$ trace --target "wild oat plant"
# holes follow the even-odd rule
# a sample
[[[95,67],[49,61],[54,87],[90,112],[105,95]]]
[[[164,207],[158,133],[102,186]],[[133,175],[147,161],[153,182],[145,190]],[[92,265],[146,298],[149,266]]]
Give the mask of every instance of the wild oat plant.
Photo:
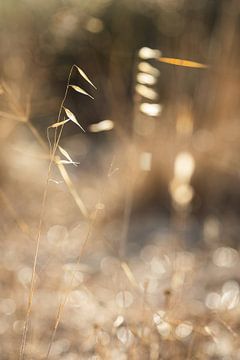
[[[73,65],[70,71],[65,92],[57,119],[48,127],[45,137],[30,120],[30,99],[24,109],[19,104],[11,87],[3,81],[0,90],[9,108],[2,111],[1,116],[15,121],[18,127],[13,144],[14,155],[8,156],[6,150],[10,143],[8,138],[3,162],[9,170],[9,185],[2,184],[0,191],[3,215],[2,219],[0,327],[1,343],[1,359],[59,359],[68,360],[87,359],[91,360],[114,359],[120,360],[135,359],[240,359],[239,326],[240,296],[238,267],[239,261],[239,251],[235,244],[225,246],[221,241],[221,233],[230,225],[211,215],[204,219],[201,236],[201,245],[188,244],[184,237],[187,229],[192,227],[191,206],[195,195],[192,179],[196,166],[195,156],[188,147],[181,147],[174,158],[168,192],[173,206],[169,222],[151,213],[133,217],[134,206],[146,191],[143,182],[152,170],[157,153],[153,142],[157,119],[162,116],[162,105],[158,100],[156,85],[161,80],[157,64],[162,63],[207,71],[207,65],[187,60],[163,57],[160,51],[144,47],[138,53],[136,63],[133,128],[131,136],[125,137],[116,127],[116,132],[121,139],[121,149],[116,141],[110,150],[99,150],[98,164],[83,168],[76,150],[71,154],[76,145],[62,137],[67,126],[78,126],[81,132],[95,133],[109,131],[109,138],[115,125],[112,120],[107,119],[91,125],[86,130],[67,103],[71,91],[93,98],[97,88],[80,67]],[[176,127],[176,136],[179,140],[193,137],[193,124],[190,117],[179,118]],[[73,71],[91,88],[91,93],[72,82]],[[86,153],[88,138],[80,134],[77,138],[79,152]],[[15,186],[23,195],[23,205],[15,200],[11,182],[15,181]],[[151,230],[145,232],[145,227],[150,226]]]

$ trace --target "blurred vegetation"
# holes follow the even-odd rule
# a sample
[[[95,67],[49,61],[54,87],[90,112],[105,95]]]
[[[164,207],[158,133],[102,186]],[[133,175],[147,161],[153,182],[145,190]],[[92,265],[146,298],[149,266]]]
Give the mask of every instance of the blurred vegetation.
[[[239,82],[240,4],[238,0],[7,0],[0,3],[0,144],[1,148],[0,207],[1,215],[0,250],[0,351],[2,360],[27,359],[101,360],[106,359],[240,359],[239,331],[240,293],[239,261],[240,163]]]

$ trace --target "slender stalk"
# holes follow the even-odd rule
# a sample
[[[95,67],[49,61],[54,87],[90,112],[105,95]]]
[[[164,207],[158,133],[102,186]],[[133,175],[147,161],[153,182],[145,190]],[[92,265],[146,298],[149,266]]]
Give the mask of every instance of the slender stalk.
[[[48,360],[49,358],[53,342],[55,338],[57,330],[63,314],[63,311],[68,299],[68,297],[72,289],[72,286],[76,271],[76,270],[72,272],[72,275],[69,287],[68,288],[65,292],[65,295],[63,296],[63,300],[59,303],[56,319],[52,333],[51,338],[47,352],[45,359]],[[95,209],[95,211],[92,219],[89,223],[88,231],[84,241],[82,245],[81,249],[76,262],[76,267],[80,264],[81,258],[86,245],[89,240],[90,237],[97,217],[98,209]]]
[[[40,242],[42,230],[44,215],[46,207],[49,184],[50,177],[53,163],[54,163],[56,151],[58,146],[64,125],[60,127],[59,135],[57,129],[55,129],[54,136],[54,143],[52,153],[50,148],[50,160],[47,173],[46,182],[42,199],[41,205],[40,216],[36,240],[36,245],[31,278],[28,302],[23,332],[20,349],[19,360],[23,360],[24,358],[30,319],[32,308],[33,299],[35,291],[36,271],[40,245]],[[68,92],[71,76],[75,65],[73,65],[70,71],[64,96],[62,101],[60,107],[58,115],[58,121],[59,123],[62,111]],[[29,128],[42,146],[46,147],[45,146],[40,135],[30,122],[27,122]]]
[[[40,242],[45,211],[46,207],[48,191],[49,187],[49,183],[52,167],[54,160],[56,151],[62,132],[63,127],[62,125],[58,138],[54,147],[52,153],[50,161],[48,168],[46,183],[44,191],[41,205],[40,218],[38,226],[38,229],[36,241],[36,245],[34,258],[31,278],[29,295],[28,300],[27,312],[26,314],[23,333],[20,350],[19,360],[24,359],[24,355],[26,344],[30,318],[32,308],[32,304],[35,291],[36,270],[38,257],[39,253]]]
[[[51,338],[47,352],[45,359],[48,360],[49,358],[53,342],[55,338],[57,330],[63,314],[64,308],[67,302],[68,298],[69,295],[72,289],[72,286],[76,271],[76,270],[72,272],[72,276],[70,282],[69,287],[65,292],[65,296],[64,294],[63,299],[59,304],[56,318],[52,333]],[[80,263],[84,250],[90,238],[97,216],[99,209],[96,207],[93,215],[89,222],[88,232],[82,245],[76,263],[76,268]],[[112,169],[113,162],[112,162],[109,169],[108,174],[108,178],[113,174]],[[100,198],[99,203],[103,197],[103,195],[105,191],[105,186],[100,194]]]

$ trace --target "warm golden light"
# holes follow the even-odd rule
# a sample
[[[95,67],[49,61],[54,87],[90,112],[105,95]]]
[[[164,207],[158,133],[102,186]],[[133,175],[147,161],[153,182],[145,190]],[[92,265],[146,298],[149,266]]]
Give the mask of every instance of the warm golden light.
[[[140,108],[141,112],[149,116],[153,116],[153,117],[157,116],[161,113],[162,109],[161,105],[159,104],[146,103],[142,103],[140,106]]]
[[[157,59],[161,56],[161,52],[159,50],[153,49],[146,47],[144,47],[140,49],[138,54],[140,58],[144,60],[151,59]]]
[[[104,120],[98,123],[94,124],[93,124],[89,126],[89,131],[93,132],[94,133],[106,131],[109,131],[113,129],[114,128],[114,124],[112,120]]]
[[[150,100],[156,100],[158,97],[158,95],[155,90],[152,89],[144,85],[138,84],[137,83],[135,90],[136,88],[136,92],[141,95],[141,96],[146,98]]]
[[[138,68],[140,72],[149,74],[155,77],[158,77],[160,75],[160,71],[158,69],[147,62],[141,62],[138,64]]]
[[[194,159],[190,153],[188,152],[182,152],[178,154],[175,160],[174,167],[174,174],[176,178],[180,181],[189,181],[191,178],[193,174],[195,167],[195,163]]]
[[[156,79],[153,75],[141,72],[137,74],[137,79],[138,83],[145,85],[154,85],[156,83]]]
[[[173,199],[177,204],[181,206],[185,206],[189,204],[193,198],[194,192],[193,188],[188,184],[178,184],[175,182],[171,182],[170,189],[171,194]]]

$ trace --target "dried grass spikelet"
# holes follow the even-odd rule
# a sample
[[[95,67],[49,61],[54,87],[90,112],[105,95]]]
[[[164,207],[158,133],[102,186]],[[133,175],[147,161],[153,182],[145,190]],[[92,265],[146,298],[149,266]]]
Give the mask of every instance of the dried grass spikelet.
[[[60,146],[58,145],[59,150],[61,153],[67,160],[59,160],[61,164],[73,164],[75,166],[79,165],[79,163],[72,160],[70,156],[67,151]]]
[[[93,99],[94,99],[93,96],[92,96],[83,89],[80,87],[76,85],[68,85],[71,87],[76,91],[79,93],[83,94]]]
[[[50,128],[56,128],[61,126],[65,124],[71,120],[69,119],[68,119],[58,122],[55,123],[50,126]]]
[[[77,125],[84,131],[82,132],[85,132],[84,128],[80,125],[76,117],[69,109],[64,107],[64,110],[68,118]]]
[[[89,78],[81,68],[75,65],[79,73],[94,89],[97,89],[95,85],[93,84]]]

